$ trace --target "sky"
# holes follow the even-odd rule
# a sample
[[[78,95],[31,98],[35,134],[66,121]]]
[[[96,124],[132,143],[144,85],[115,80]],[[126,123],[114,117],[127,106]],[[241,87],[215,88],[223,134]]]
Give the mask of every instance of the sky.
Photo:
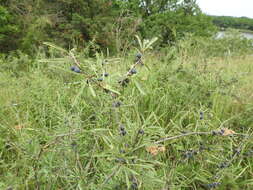
[[[224,16],[231,16],[240,17],[245,16],[251,18],[253,18],[253,0],[197,0],[198,4],[203,12],[207,14],[213,15]]]

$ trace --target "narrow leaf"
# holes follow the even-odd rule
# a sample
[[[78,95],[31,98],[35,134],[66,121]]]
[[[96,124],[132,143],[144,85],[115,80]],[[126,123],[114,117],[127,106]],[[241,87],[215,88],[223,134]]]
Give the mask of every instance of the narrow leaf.
[[[93,97],[96,97],[96,94],[92,86],[90,84],[89,89]]]
[[[67,54],[68,54],[68,51],[64,49],[49,42],[44,42],[43,44],[58,50]]]
[[[141,51],[143,48],[143,47],[140,37],[137,35],[134,36],[137,38]]]
[[[148,42],[150,43],[146,43],[148,44],[146,45],[144,51],[150,48],[151,48],[152,44],[154,43],[159,39],[156,37],[152,39]]]
[[[142,88],[141,88],[140,84],[136,81],[134,81],[134,83],[135,85],[142,95],[146,95],[146,94]]]
[[[116,91],[117,90],[112,89],[112,87],[107,84],[103,87],[106,89],[110,91],[115,93],[116,94],[120,95],[120,92]]]

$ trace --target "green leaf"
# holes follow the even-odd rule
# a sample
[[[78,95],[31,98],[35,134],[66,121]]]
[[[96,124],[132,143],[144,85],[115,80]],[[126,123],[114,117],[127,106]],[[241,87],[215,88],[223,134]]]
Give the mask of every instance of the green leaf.
[[[44,63],[62,63],[68,61],[66,58],[54,58],[52,59],[41,59],[37,62]]]
[[[152,44],[156,42],[158,39],[156,36],[155,38],[151,39],[146,45],[145,43],[144,51],[151,48]]]
[[[137,38],[141,51],[143,49],[143,45],[141,40],[139,36],[137,35],[134,36]]]
[[[93,97],[96,97],[96,94],[92,86],[90,84],[89,89]]]
[[[117,90],[112,89],[112,87],[107,84],[103,87],[106,89],[119,95],[120,95],[120,92],[116,91]]]
[[[146,95],[145,91],[143,90],[138,82],[134,80],[134,83],[135,85],[142,95]]]
[[[130,188],[131,185],[130,182],[128,175],[129,174],[125,171],[124,170],[125,176],[125,180],[128,188]]]
[[[85,87],[86,87],[86,83],[83,83],[81,88],[79,92],[76,96],[73,102],[72,107],[73,107],[78,103],[81,96],[83,92]]]
[[[49,42],[44,42],[43,44],[58,50],[67,54],[68,54],[68,51],[64,49]]]

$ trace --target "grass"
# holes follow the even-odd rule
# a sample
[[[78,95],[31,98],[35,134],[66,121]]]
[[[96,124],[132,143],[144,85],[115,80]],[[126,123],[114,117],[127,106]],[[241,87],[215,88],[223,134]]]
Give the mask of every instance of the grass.
[[[56,52],[51,58],[46,60],[44,55],[40,54],[34,59],[28,61],[26,56],[20,55],[18,59],[2,59],[2,72],[0,72],[0,130],[0,189],[12,188],[17,189],[123,189],[163,190],[168,189],[242,189],[249,190],[253,188],[252,172],[253,152],[252,136],[253,118],[253,89],[252,85],[253,77],[253,57],[249,55],[241,56],[212,57],[208,58],[201,54],[197,56],[186,55],[179,52],[173,56],[151,53],[146,53],[142,60],[148,67],[137,65],[137,74],[131,77],[128,86],[123,88],[118,84],[118,80],[125,74],[135,58],[134,53],[130,53],[124,57],[108,58],[108,65],[102,67],[101,63],[105,58],[99,54],[93,59],[78,55],[77,60],[82,64],[82,70],[90,74],[95,74],[97,79],[104,70],[110,74],[103,82],[91,82],[89,86],[84,75],[71,72],[69,68],[73,64],[73,60]],[[121,94],[107,93],[100,87],[105,85]],[[221,133],[221,129],[232,129],[236,134],[227,136]],[[163,140],[167,137],[174,137],[179,135],[179,137]],[[187,136],[188,132],[195,134]]]

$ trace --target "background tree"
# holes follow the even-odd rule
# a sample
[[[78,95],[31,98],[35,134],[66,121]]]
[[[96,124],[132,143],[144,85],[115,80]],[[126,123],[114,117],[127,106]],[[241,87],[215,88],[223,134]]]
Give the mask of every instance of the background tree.
[[[73,46],[81,48],[86,47],[91,41],[102,50],[109,49],[112,53],[124,50],[130,47],[134,39],[134,35],[138,34],[145,38],[160,37],[160,46],[170,45],[174,42],[182,37],[187,33],[191,33],[194,35],[209,36],[216,30],[210,18],[202,14],[195,0],[186,0],[182,1],[178,0],[81,0],[39,0],[35,1],[31,0],[6,0],[1,1],[2,9],[2,15],[6,15],[1,21],[5,29],[1,33],[6,36],[1,39],[12,39],[9,48],[0,47],[2,52],[12,50],[19,49],[33,55],[35,50],[45,41],[49,41],[66,48],[72,48]],[[11,36],[16,34],[19,31],[17,38],[11,38]],[[13,43],[17,45],[11,45]]]

